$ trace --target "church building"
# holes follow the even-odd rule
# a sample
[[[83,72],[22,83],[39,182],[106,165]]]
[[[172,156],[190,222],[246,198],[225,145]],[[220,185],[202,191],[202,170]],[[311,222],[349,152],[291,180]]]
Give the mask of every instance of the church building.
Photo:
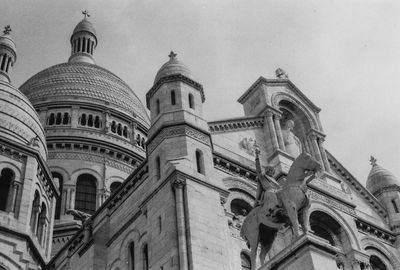
[[[64,270],[84,269],[91,270],[308,270],[313,269],[336,270],[400,270],[400,181],[371,156],[371,168],[365,188],[324,146],[325,134],[319,116],[320,108],[291,81],[285,71],[278,68],[274,78],[259,77],[237,100],[243,106],[244,116],[211,121],[204,118],[203,105],[207,99],[207,91],[176,53],[171,52],[154,76],[154,82],[147,92],[145,106],[125,82],[110,71],[96,64],[95,51],[101,40],[85,12],[85,18],[77,24],[70,37],[71,53],[66,62],[52,66],[30,77],[18,88],[12,85],[12,69],[17,60],[17,50],[8,25],[0,39],[0,270],[37,270],[41,269]],[[252,259],[249,245],[241,235],[244,220],[258,202],[257,188],[260,175],[255,162],[258,155],[262,170],[279,185],[284,185],[293,162],[305,152],[318,162],[321,171],[305,188],[309,204],[301,215],[309,229],[295,238],[290,226],[284,226],[275,232],[276,237],[264,261]]]

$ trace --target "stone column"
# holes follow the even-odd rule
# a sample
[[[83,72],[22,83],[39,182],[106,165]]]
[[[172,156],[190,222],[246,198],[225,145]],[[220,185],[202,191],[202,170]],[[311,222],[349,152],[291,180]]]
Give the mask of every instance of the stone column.
[[[185,185],[185,181],[181,179],[176,179],[173,183],[173,188],[175,192],[175,201],[177,217],[178,244],[179,260],[179,270],[188,270],[187,242],[186,235],[186,226],[184,208],[184,201],[183,190]]]
[[[324,163],[323,163],[321,154],[319,150],[319,146],[317,140],[317,135],[315,133],[311,133],[310,136],[311,143],[314,151],[314,154],[318,162],[320,162],[321,165],[324,170],[325,170],[325,168]]]
[[[276,132],[274,125],[273,118],[273,114],[271,111],[267,111],[265,115],[264,120],[265,123],[268,127],[270,134],[272,142],[272,145],[274,150],[278,149],[278,142]]]
[[[274,122],[277,136],[279,147],[281,150],[286,151],[285,146],[281,129],[280,120],[281,116],[277,114],[275,114],[274,117]]]
[[[16,207],[17,205],[17,201],[19,190],[21,184],[19,182],[15,181],[14,180],[12,187],[13,187],[12,192],[11,200],[10,205],[10,211],[16,213],[17,211]]]
[[[70,195],[71,198],[70,203],[70,209],[75,209],[75,188],[71,188]]]
[[[131,125],[130,140],[131,143],[134,144],[136,143],[136,139],[135,138],[137,125],[136,123],[132,123]]]
[[[60,216],[63,215],[65,215],[65,211],[67,206],[67,191],[65,187],[63,187],[62,194],[61,193],[60,208]]]
[[[34,206],[33,209],[34,214],[33,215],[33,220],[31,225],[31,229],[33,233],[33,234],[37,234],[38,226],[39,214],[41,210],[41,209],[40,205],[36,205],[38,206]]]
[[[1,56],[0,54],[0,69],[1,67],[1,66],[3,59],[5,55],[6,54],[2,54]]]
[[[330,170],[329,162],[328,160],[326,152],[323,146],[324,139],[325,138],[322,137],[318,138],[318,142],[319,150],[321,154],[322,160],[324,164],[325,169],[328,173]]]
[[[78,127],[79,115],[79,107],[77,106],[73,106],[71,109],[71,128],[76,128]]]

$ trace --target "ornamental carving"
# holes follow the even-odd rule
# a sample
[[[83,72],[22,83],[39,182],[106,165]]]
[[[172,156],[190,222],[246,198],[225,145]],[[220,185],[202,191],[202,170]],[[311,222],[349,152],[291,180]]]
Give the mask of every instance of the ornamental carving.
[[[323,202],[331,207],[335,208],[343,212],[353,216],[356,216],[356,213],[354,209],[347,206],[337,201],[327,197],[321,194],[316,192],[309,189],[308,190],[307,194],[308,193],[311,199]]]
[[[250,138],[244,138],[240,141],[239,146],[246,151],[247,154],[254,156],[255,154],[255,148],[256,142],[253,138],[249,137]]]

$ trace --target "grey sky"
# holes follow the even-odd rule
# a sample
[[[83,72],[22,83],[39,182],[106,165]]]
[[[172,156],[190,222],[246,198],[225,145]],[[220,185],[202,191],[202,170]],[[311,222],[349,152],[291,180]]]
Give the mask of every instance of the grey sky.
[[[364,184],[370,169],[368,160],[371,153],[377,157],[378,163],[400,177],[400,115],[397,111],[400,107],[400,1],[187,1],[130,1],[126,0],[110,1],[2,1],[0,16],[1,27],[9,23],[13,29],[12,35],[17,44],[18,58],[12,76],[13,84],[19,86],[32,75],[49,66],[67,61],[70,53],[69,39],[75,25],[83,18],[81,11],[87,9],[92,15],[90,19],[96,28],[99,44],[95,54],[96,62],[124,79],[144,102],[145,93],[149,90],[159,67],[167,60],[170,50],[177,52],[180,60],[187,64],[199,82],[203,84],[206,96],[205,115],[208,120],[233,117],[242,115],[242,107],[235,101],[259,76],[274,77],[274,71],[278,66],[287,71],[292,82],[318,106],[322,109],[320,116],[327,136],[325,146],[352,173]]]

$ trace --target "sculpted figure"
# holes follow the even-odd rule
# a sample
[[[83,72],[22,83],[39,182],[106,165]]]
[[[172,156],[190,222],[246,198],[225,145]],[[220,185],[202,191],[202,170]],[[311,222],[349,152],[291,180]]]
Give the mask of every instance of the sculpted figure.
[[[91,215],[81,211],[73,209],[67,209],[65,213],[68,214],[69,214],[76,218],[82,222],[82,226],[84,224],[86,220],[88,220],[91,216]]]
[[[286,151],[294,157],[296,158],[297,157],[301,154],[302,150],[302,145],[300,140],[293,132],[294,125],[294,121],[292,120],[288,120],[285,124],[284,130],[283,128],[282,130],[282,134],[285,145]]]
[[[256,166],[258,177],[258,186],[255,206],[246,217],[241,228],[241,236],[246,242],[251,251],[251,262],[252,270],[256,268],[256,257],[258,245],[260,244],[260,253],[259,257],[261,264],[264,263],[265,257],[272,245],[279,230],[287,225],[291,225],[294,240],[299,236],[299,224],[305,233],[308,229],[308,221],[304,213],[309,205],[309,200],[306,194],[307,184],[314,178],[316,173],[321,169],[321,166],[313,157],[306,153],[301,153],[293,163],[290,169],[285,182],[281,186],[272,178],[272,174],[262,174],[258,154],[256,150]],[[298,220],[299,212],[303,213],[300,225]]]

